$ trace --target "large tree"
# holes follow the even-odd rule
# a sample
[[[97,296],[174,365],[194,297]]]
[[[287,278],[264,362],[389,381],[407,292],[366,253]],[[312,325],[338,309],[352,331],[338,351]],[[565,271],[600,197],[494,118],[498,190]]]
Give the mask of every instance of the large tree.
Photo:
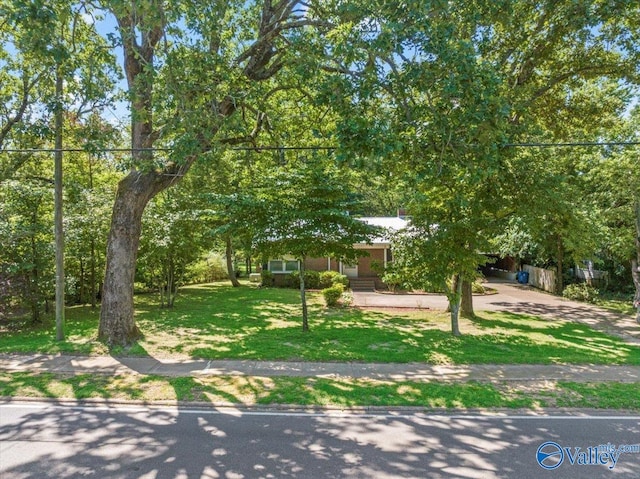
[[[114,205],[107,249],[107,260],[99,336],[109,345],[128,345],[141,335],[133,318],[133,284],[143,211],[149,200],[185,175],[197,157],[220,142],[237,143],[251,140],[251,131],[260,126],[260,105],[276,87],[272,81],[285,67],[302,61],[296,46],[307,33],[306,26],[322,27],[327,23],[320,20],[316,5],[295,0],[235,2],[152,1],[126,3],[105,0],[102,4],[115,17],[123,50],[131,113],[131,171],[120,181]],[[241,129],[244,118],[253,118],[257,121],[241,135],[230,138],[227,134]],[[160,154],[150,149],[159,146],[172,146],[171,154]]]
[[[603,257],[610,259],[630,276],[635,288],[634,305],[637,309],[636,321],[640,323],[640,176],[638,168],[639,149],[636,145],[630,144],[600,150],[589,157],[587,176],[589,188],[596,200],[598,206],[597,210],[606,226],[606,234],[600,251]],[[637,143],[640,123],[640,109],[637,105],[627,118],[621,119],[620,126],[616,131],[617,138],[623,142]]]
[[[519,178],[526,169],[526,158],[505,145],[534,138],[550,141],[566,139],[564,125],[575,120],[571,112],[576,103],[576,88],[586,81],[601,77],[630,81],[638,80],[638,4],[634,2],[569,1],[533,2],[506,0],[497,2],[411,2],[401,11],[386,1],[369,8],[367,28],[354,31],[348,41],[359,46],[346,50],[352,55],[347,63],[350,81],[334,79],[335,102],[348,113],[340,128],[341,140],[347,147],[385,155],[398,177],[404,177],[414,192],[410,208],[420,244],[435,255],[408,255],[418,276],[442,284],[449,280],[451,311],[457,311],[460,295],[457,278],[471,274],[483,260],[480,254],[501,223],[514,213],[519,200],[546,185],[536,181],[528,191],[520,191]],[[384,112],[384,118],[371,112]],[[452,330],[457,333],[453,316]],[[428,237],[433,247],[423,240]]]

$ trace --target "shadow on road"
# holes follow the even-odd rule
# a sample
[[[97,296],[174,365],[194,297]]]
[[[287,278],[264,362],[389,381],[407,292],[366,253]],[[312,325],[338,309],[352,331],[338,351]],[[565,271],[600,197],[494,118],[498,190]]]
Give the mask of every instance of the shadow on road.
[[[121,412],[115,410],[50,406],[42,410],[23,410],[10,419],[5,414],[0,431],[1,457],[0,472],[3,479],[42,478],[66,479],[84,477],[115,478],[335,478],[353,477],[374,478],[538,478],[543,471],[536,462],[536,449],[545,441],[562,442],[573,429],[580,435],[580,428],[561,420],[556,427],[540,418],[531,420],[426,416],[335,416],[319,415],[249,414],[238,411],[223,414],[202,410],[132,410]],[[640,431],[621,430],[619,425],[603,423],[598,435],[575,445],[587,447],[593,442],[615,441],[623,433],[637,436]],[[616,477],[638,477],[640,463],[633,457],[616,466]],[[611,471],[599,466],[588,471],[590,477],[610,477]],[[585,477],[578,474],[564,477]]]

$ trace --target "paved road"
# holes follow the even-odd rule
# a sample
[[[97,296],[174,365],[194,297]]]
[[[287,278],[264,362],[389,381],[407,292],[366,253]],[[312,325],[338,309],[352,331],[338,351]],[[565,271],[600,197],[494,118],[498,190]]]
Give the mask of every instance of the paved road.
[[[640,452],[626,453],[618,455],[614,466],[612,459],[587,448],[602,444],[631,445],[640,443],[640,417],[589,417],[374,415],[297,414],[181,409],[121,409],[12,404],[0,406],[0,478],[5,479],[47,478],[65,479],[85,477],[108,478],[342,478],[503,478],[536,479],[542,477],[567,478],[640,478]],[[563,448],[563,462],[552,472],[545,471],[536,461],[538,448],[550,440]],[[550,466],[558,465],[559,455],[551,455],[543,463]],[[605,464],[578,465],[579,460],[593,462],[598,458]],[[554,445],[547,445],[541,452],[558,452]]]
[[[618,314],[584,303],[572,301],[538,290],[527,285],[490,279],[489,286],[497,290],[497,294],[483,295],[475,295],[473,299],[475,311],[502,311],[526,314],[552,319],[568,320],[587,324],[594,328],[619,337],[630,343],[640,345],[640,326],[632,316]],[[353,292],[353,306],[368,308],[411,308],[445,310],[448,304],[445,296],[434,294],[393,294]]]

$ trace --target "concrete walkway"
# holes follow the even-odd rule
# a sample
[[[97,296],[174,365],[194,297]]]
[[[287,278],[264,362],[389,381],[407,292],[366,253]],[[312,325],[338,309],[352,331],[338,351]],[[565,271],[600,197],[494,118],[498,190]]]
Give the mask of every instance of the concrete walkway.
[[[640,345],[640,326],[632,316],[615,313],[584,303],[567,300],[561,297],[546,293],[529,286],[511,282],[497,281],[492,278],[487,285],[496,290],[497,294],[483,295],[473,295],[474,311],[503,311],[538,316],[544,318],[572,321],[586,324],[595,329],[618,337],[631,344]],[[445,296],[434,294],[398,294],[353,292],[353,306],[365,308],[408,308],[446,310],[449,305]]]
[[[391,364],[387,363],[254,361],[232,360],[193,360],[157,359],[149,357],[76,356],[60,355],[0,355],[0,372],[49,372],[71,374],[100,374],[111,375],[134,374],[174,377],[183,376],[204,376],[215,375],[268,377],[289,376],[328,378],[366,378],[382,380],[439,381],[459,382],[468,381],[492,382],[505,381],[552,381],[556,380],[582,382],[598,381],[640,382],[640,366],[574,365],[474,365],[446,366],[417,363]]]

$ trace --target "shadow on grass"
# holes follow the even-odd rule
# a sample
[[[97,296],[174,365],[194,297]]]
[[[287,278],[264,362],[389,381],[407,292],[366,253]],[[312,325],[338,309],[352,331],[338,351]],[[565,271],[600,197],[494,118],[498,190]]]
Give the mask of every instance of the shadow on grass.
[[[38,374],[23,372],[10,374],[10,381],[0,380],[0,396],[14,397],[12,396],[55,398],[83,400],[90,399],[109,399],[124,398],[133,400],[142,398],[142,391],[135,382],[128,383],[111,376],[91,374],[69,375],[62,375],[51,373],[42,373]]]
[[[524,395],[509,395],[499,390],[493,385],[474,382],[458,383],[391,382],[379,381],[292,377],[263,378],[257,377],[182,377],[170,378],[154,376],[133,377],[129,376],[85,375],[68,376],[49,373],[14,373],[0,375],[0,396],[69,399],[81,400],[98,399],[109,401],[135,400],[140,401],[183,401],[239,405],[243,404],[359,407],[368,406],[409,406],[433,408],[531,407],[541,404]]]
[[[526,362],[537,357],[539,362],[560,363],[625,364],[636,365],[640,364],[640,349],[617,338],[595,330],[584,324],[564,321],[547,320],[509,312],[495,313],[487,312],[470,320],[478,329],[488,331],[489,335],[482,335],[494,343],[499,351],[506,352],[516,349],[522,354],[528,356],[528,360],[516,362]]]
[[[259,404],[271,404],[276,403],[309,405],[354,407],[363,406],[386,406],[391,407],[408,406],[432,408],[468,408],[501,407],[517,408],[538,405],[533,398],[522,396],[510,396],[498,390],[492,385],[473,382],[455,384],[447,383],[403,382],[386,382],[359,380],[349,380],[290,378],[280,378],[275,389],[259,399]]]
[[[0,353],[27,353],[38,352],[48,354],[66,353],[83,354],[102,353],[106,352],[106,348],[95,340],[98,325],[99,311],[84,306],[67,308],[65,316],[65,341],[57,341],[55,330],[56,326],[52,317],[45,318],[41,324],[28,323],[19,329],[4,331],[0,335]]]
[[[579,323],[541,319],[513,312],[487,313],[474,320],[462,320],[463,337],[454,337],[447,331],[447,317],[426,311],[418,313],[378,312],[352,308],[327,309],[322,305],[318,295],[310,294],[310,332],[302,333],[298,291],[294,290],[250,287],[232,288],[224,283],[185,288],[175,309],[159,309],[154,296],[136,297],[136,321],[146,337],[131,349],[115,352],[119,357],[134,356],[164,357],[179,354],[183,357],[211,359],[338,361],[386,362],[395,363],[422,362],[437,364],[527,364],[571,363],[580,364],[640,364],[640,349]],[[57,343],[52,330],[27,331],[0,338],[0,352],[19,352],[105,354],[104,345],[94,340],[99,314],[87,308],[69,308],[68,341]]]

